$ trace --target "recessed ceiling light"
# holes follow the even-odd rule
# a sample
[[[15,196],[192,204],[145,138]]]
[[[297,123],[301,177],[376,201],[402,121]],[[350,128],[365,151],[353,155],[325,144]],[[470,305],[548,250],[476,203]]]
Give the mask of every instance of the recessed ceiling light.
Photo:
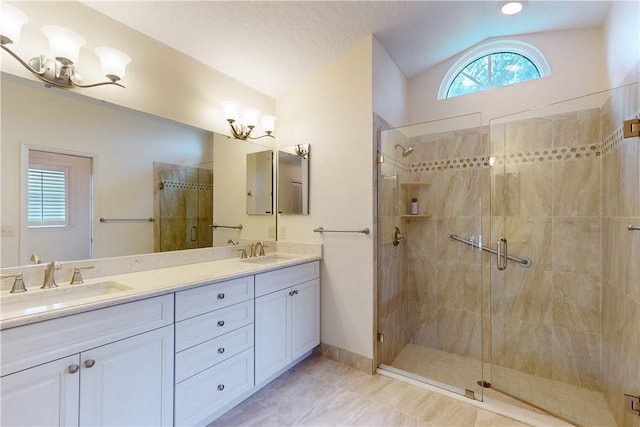
[[[520,2],[514,1],[512,2],[508,2],[503,5],[501,9],[501,12],[506,15],[513,15],[519,13],[523,8],[523,4]]]

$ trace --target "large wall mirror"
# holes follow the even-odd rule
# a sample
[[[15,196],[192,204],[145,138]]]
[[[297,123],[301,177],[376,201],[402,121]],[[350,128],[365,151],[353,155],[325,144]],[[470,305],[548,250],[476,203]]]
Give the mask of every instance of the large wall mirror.
[[[1,215],[3,232],[1,268],[29,264],[32,253],[37,253],[42,262],[100,258],[224,245],[243,240],[269,240],[275,238],[275,215],[247,215],[245,207],[247,156],[253,153],[273,153],[273,146],[250,143],[107,103],[69,91],[44,87],[41,83],[2,73],[1,98]],[[77,159],[86,165],[90,188],[82,194],[68,193],[63,195],[63,202],[70,206],[82,199],[88,203],[77,211],[69,209],[66,218],[47,223],[45,219],[39,224],[27,219],[27,170],[33,165],[44,163],[55,164],[62,170],[73,168]],[[87,234],[81,240],[93,242],[89,245],[66,245],[66,231],[81,229]],[[75,190],[79,185],[72,183],[68,188]],[[273,184],[274,180],[264,178],[265,183]],[[82,251],[66,250],[71,246]],[[55,160],[46,160],[55,154]]]
[[[293,146],[279,149],[278,152],[278,212],[281,214],[300,214],[304,215],[309,214],[309,184],[310,144],[301,144]]]

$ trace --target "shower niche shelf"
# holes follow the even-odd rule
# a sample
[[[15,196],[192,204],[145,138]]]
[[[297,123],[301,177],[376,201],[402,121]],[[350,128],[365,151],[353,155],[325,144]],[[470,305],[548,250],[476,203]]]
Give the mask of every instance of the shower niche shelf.
[[[429,182],[415,181],[413,182],[401,182],[400,187],[399,212],[402,219],[407,221],[425,219],[431,217],[426,211],[428,196],[428,190],[431,185]],[[417,199],[418,203],[418,214],[411,214],[410,209],[411,199]]]

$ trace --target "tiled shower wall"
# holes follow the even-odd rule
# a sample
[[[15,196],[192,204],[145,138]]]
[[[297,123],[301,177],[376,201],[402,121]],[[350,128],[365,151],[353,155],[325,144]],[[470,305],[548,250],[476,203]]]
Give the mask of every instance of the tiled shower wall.
[[[531,268],[523,268],[512,262],[506,271],[498,272],[493,266],[491,295],[492,319],[492,362],[496,365],[596,390],[600,390],[601,294],[600,280],[601,264],[601,129],[599,108],[529,119],[491,126],[492,154],[496,159],[492,174],[494,179],[492,241],[502,235],[507,236],[509,253],[518,257],[529,256],[533,262]],[[511,378],[496,378],[494,373],[493,382],[499,387]]]
[[[623,121],[634,118],[640,118],[640,83],[616,90],[602,109],[604,142],[602,165],[603,170],[602,189],[602,286],[603,309],[602,318],[602,386],[609,406],[619,425],[640,427],[640,415],[625,410],[623,403],[624,393],[640,396],[640,231],[629,231],[626,227],[630,224],[640,225],[640,137],[623,139],[621,130]]]

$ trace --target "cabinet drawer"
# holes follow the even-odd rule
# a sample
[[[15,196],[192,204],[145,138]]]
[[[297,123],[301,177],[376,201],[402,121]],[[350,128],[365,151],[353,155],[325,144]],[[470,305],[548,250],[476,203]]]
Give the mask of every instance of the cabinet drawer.
[[[296,284],[301,283],[315,279],[319,277],[319,261],[308,263],[282,269],[259,274],[255,275],[255,296],[257,297],[289,287]]]
[[[254,292],[254,283],[253,276],[249,276],[183,291],[176,293],[176,321],[187,319],[210,311],[226,307],[253,298]]]
[[[77,314],[4,330],[0,333],[1,341],[1,357],[2,363],[1,376],[23,369],[40,364],[148,331],[173,324],[174,299],[172,294]]]
[[[249,391],[253,386],[253,349],[249,349],[176,385],[175,392],[175,426],[189,426],[200,425],[210,420],[213,414],[238,397]]]
[[[252,300],[238,304],[198,316],[176,323],[176,352],[178,352],[246,325],[253,323],[254,317],[254,302]]]
[[[254,339],[253,325],[251,324],[195,346],[176,354],[175,380],[176,384],[241,352],[253,347]]]

